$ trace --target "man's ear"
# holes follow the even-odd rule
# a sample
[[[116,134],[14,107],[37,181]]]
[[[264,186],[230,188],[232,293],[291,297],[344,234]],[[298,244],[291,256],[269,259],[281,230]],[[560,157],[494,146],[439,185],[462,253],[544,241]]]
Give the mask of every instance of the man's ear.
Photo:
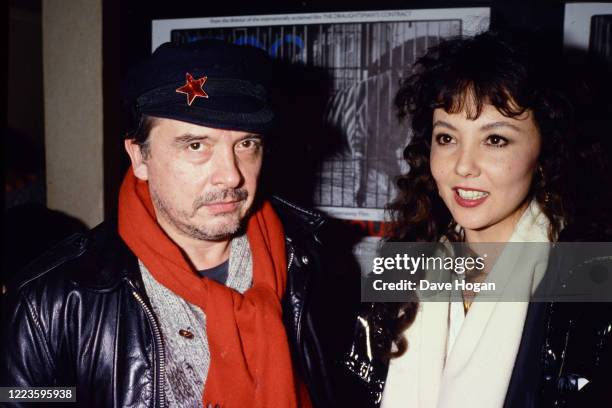
[[[124,143],[125,149],[130,158],[134,175],[141,180],[145,181],[148,180],[148,170],[146,162],[144,159],[142,151],[141,146],[136,143],[134,139],[125,139]]]

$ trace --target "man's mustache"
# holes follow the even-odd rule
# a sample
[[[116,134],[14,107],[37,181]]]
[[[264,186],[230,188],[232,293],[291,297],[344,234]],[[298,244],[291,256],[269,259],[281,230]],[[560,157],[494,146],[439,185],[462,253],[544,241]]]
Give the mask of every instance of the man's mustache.
[[[248,193],[246,189],[238,188],[240,189],[228,189],[224,190],[207,192],[202,196],[198,198],[194,201],[193,207],[193,211],[192,216],[196,213],[198,209],[204,206],[213,204],[231,201],[243,201],[248,197]]]

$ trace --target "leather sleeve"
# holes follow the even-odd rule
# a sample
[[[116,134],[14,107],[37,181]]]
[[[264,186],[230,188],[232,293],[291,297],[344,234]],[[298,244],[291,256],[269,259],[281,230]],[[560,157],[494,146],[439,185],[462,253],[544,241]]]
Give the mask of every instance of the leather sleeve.
[[[5,300],[5,308],[3,316],[2,339],[0,357],[0,385],[10,387],[54,386],[56,382],[54,377],[54,363],[49,351],[49,344],[44,334],[33,305],[26,297],[19,293]]]

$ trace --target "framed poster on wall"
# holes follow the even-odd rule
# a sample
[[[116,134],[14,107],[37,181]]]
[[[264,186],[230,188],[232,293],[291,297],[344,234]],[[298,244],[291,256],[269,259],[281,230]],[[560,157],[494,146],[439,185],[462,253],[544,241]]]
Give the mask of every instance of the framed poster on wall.
[[[184,43],[207,38],[215,38],[238,44],[247,44],[266,50],[271,57],[325,71],[331,80],[322,119],[327,129],[332,129],[341,135],[343,148],[319,163],[315,177],[312,201],[317,207],[331,217],[364,224],[367,230],[381,232],[380,226],[385,217],[384,208],[396,195],[394,179],[407,169],[402,157],[403,149],[410,139],[410,133],[400,126],[395,116],[393,102],[400,80],[410,66],[430,47],[449,37],[474,34],[489,28],[490,8],[450,8],[442,9],[396,10],[248,16],[235,16],[154,20],[152,24],[152,50],[164,42]],[[366,237],[355,249],[355,254],[364,269],[379,242],[378,237]]]
[[[590,54],[602,58],[612,65],[612,3],[600,3],[569,3],[565,5],[564,34],[564,46],[567,48],[573,48],[589,52]]]

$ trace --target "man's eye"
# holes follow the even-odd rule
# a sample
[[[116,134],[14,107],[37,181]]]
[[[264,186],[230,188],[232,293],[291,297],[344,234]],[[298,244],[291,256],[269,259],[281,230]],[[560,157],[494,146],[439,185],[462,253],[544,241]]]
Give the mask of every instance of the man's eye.
[[[202,143],[198,142],[194,142],[189,144],[189,149],[192,151],[200,151],[202,148]]]
[[[254,139],[247,139],[240,142],[239,147],[242,149],[255,149],[259,147],[260,143],[260,142]]]
[[[453,142],[453,137],[447,134],[439,134],[435,136],[435,138],[436,142],[441,145],[445,145],[449,144]]]
[[[503,147],[507,145],[509,140],[504,137],[497,135],[489,135],[486,140],[486,144],[497,147]]]

